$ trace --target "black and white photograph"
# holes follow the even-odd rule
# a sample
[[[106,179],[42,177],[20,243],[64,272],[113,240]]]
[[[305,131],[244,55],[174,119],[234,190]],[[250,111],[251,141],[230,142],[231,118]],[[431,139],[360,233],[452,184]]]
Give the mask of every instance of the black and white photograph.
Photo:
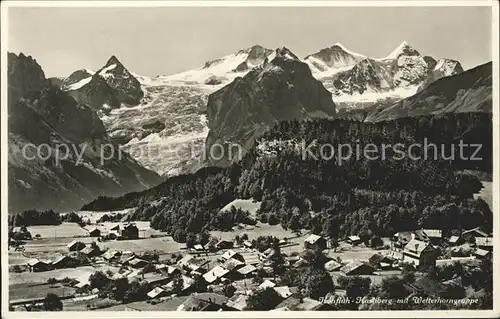
[[[498,1],[401,1],[289,1],[173,1],[2,1],[1,95],[2,318],[26,318],[74,315],[81,318],[104,318],[127,311],[127,317],[194,317],[187,312],[212,312],[198,317],[372,317],[499,317],[498,257],[499,207]]]

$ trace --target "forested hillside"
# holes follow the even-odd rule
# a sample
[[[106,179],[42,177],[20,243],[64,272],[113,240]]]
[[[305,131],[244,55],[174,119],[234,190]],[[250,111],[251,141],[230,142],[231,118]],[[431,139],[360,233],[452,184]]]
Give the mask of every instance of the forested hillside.
[[[329,120],[280,122],[260,138],[241,162],[228,168],[205,168],[193,174],[175,177],[152,189],[115,198],[101,197],[82,208],[88,210],[108,210],[129,207],[138,207],[130,219],[151,220],[152,227],[169,231],[197,232],[203,229],[226,228],[228,220],[234,224],[246,216],[219,216],[219,209],[236,198],[252,198],[263,201],[257,214],[261,221],[293,229],[306,228],[325,235],[340,236],[356,233],[366,236],[391,234],[395,231],[423,227],[451,229],[481,225],[491,227],[492,215],[488,206],[482,199],[474,200],[472,195],[480,190],[481,184],[476,177],[463,172],[470,169],[492,173],[492,114],[471,113],[451,114],[430,116],[375,123],[364,123],[347,120]],[[331,158],[303,158],[302,145],[317,145],[308,149],[314,154],[325,143],[333,145],[335,152],[340,144],[351,144],[353,149],[372,143],[379,147],[400,143],[406,147],[412,144],[424,144],[436,143],[437,155],[432,146],[411,148],[411,157],[397,158],[397,151],[387,148],[385,159],[372,160],[354,154],[348,159],[340,160],[336,154]],[[483,145],[475,156],[483,160],[460,160],[459,143]],[[462,158],[471,157],[477,147],[464,147]],[[455,160],[449,159],[451,152],[455,153]],[[441,145],[445,145],[445,152],[441,155]],[[416,159],[426,153],[428,158]]]

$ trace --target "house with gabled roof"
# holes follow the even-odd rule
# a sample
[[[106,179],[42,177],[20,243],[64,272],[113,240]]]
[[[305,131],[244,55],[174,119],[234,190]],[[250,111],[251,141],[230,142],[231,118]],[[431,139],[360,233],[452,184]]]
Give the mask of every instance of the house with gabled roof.
[[[307,249],[318,250],[322,250],[326,249],[326,242],[325,238],[322,237],[314,234],[311,234],[305,239],[304,243],[304,247]]]
[[[372,274],[375,270],[373,266],[368,263],[362,261],[356,260],[344,266],[340,269],[340,271],[349,276],[354,275],[368,275]]]
[[[239,253],[238,253],[231,249],[232,250],[229,250],[225,251],[221,257],[221,261],[225,262],[226,261],[230,259],[234,259],[238,260],[242,262],[245,262],[244,257]]]
[[[416,239],[412,239],[409,243],[404,246],[403,253],[403,261],[413,264],[420,268],[427,268],[431,266],[435,266],[438,253],[437,251],[430,243],[422,241]]]
[[[475,245],[480,248],[482,249],[489,250],[493,250],[493,237],[475,237]]]
[[[223,277],[230,272],[230,271],[217,265],[213,268],[204,274],[203,273],[203,277],[207,283],[211,284],[215,283]]]
[[[462,232],[462,233],[461,237],[467,242],[471,242],[473,238],[482,237],[490,237],[490,234],[489,234],[480,228],[482,227],[477,227]]]

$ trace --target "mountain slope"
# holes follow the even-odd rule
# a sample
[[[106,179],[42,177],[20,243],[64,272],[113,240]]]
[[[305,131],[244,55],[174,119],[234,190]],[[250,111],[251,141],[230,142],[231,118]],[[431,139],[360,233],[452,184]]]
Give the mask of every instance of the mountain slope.
[[[432,114],[438,114],[450,112],[492,112],[492,64],[490,62],[466,71],[457,75],[443,78],[428,85],[426,88],[414,95],[376,112],[369,114],[366,119],[368,121],[375,121],[390,120],[402,117],[427,115]]]
[[[119,151],[118,145],[112,143],[106,132],[103,124],[94,110],[89,106],[76,102],[68,93],[50,85],[43,76],[38,77],[39,85],[27,85],[33,82],[32,70],[42,69],[34,60],[9,53],[9,65],[24,64],[28,67],[9,69],[9,84],[15,92],[25,92],[17,100],[9,99],[8,174],[9,196],[9,213],[31,209],[53,209],[61,211],[75,209],[98,196],[103,195],[117,196],[128,192],[140,190],[154,186],[161,181],[158,175],[142,167],[126,153]],[[29,87],[38,89],[25,89]]]
[[[321,117],[335,117],[335,107],[330,94],[319,81],[312,76],[310,69],[285,47],[270,54],[262,66],[257,67],[241,78],[237,78],[228,85],[209,96],[207,108],[207,112],[209,131],[206,142],[206,150],[209,165],[224,166],[236,159],[230,159],[232,150],[228,149],[226,154],[220,154],[218,145],[231,148],[231,144],[236,143],[242,147],[243,152],[247,151],[253,144],[254,139],[277,121]],[[220,155],[225,155],[219,160]]]

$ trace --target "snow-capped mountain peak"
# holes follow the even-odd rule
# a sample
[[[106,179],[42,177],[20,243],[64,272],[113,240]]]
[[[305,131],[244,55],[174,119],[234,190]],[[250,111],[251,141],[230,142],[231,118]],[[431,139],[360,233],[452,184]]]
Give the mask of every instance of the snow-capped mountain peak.
[[[398,59],[401,55],[408,56],[420,56],[419,52],[409,45],[407,41],[404,41],[394,49],[389,55],[384,58],[383,58],[379,60],[391,60]]]
[[[304,60],[309,66],[313,74],[318,78],[323,78],[348,69],[352,67],[362,60],[366,58],[364,55],[351,51],[338,42],[332,46],[322,49],[316,53],[306,56]]]

